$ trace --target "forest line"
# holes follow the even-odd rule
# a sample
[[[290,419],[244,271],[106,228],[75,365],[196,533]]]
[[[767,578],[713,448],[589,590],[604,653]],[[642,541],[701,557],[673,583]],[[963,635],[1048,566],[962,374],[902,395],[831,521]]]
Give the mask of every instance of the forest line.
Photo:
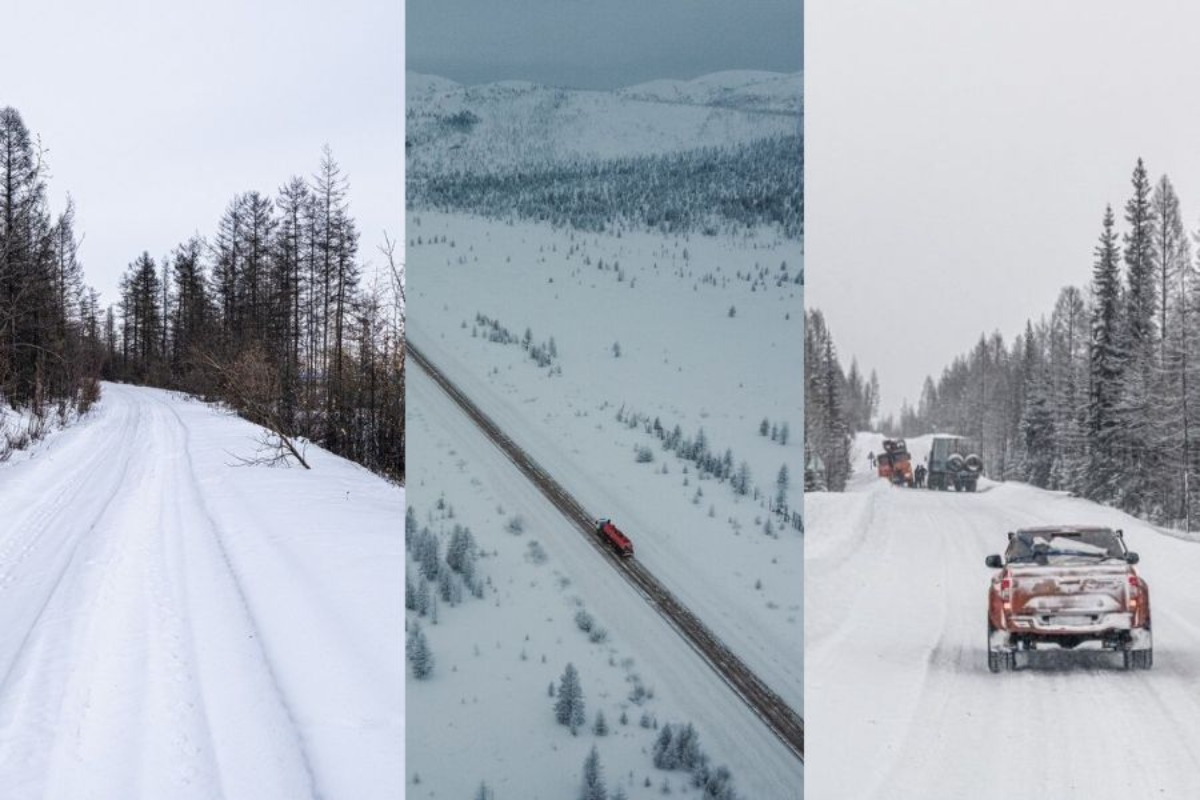
[[[1191,530],[1200,511],[1200,418],[1200,249],[1193,253],[1192,242],[1200,242],[1200,230],[1188,233],[1177,191],[1167,174],[1152,182],[1143,160],[1138,159],[1130,180],[1131,191],[1121,210],[1122,231],[1111,203],[1103,208],[1087,286],[1064,286],[1048,315],[1029,321],[1009,345],[1000,333],[982,334],[972,349],[955,358],[936,379],[927,376],[916,408],[906,401],[897,416],[874,420],[874,428],[906,437],[945,431],[972,437],[978,443],[989,477],[1024,481],[1038,487],[1066,491],[1117,507],[1151,521]],[[832,338],[819,320],[807,393],[806,430],[811,423],[814,451],[837,469],[848,457],[850,432],[870,428],[876,409],[867,383],[854,384],[838,364]]]
[[[223,402],[273,431],[258,461],[301,460],[306,439],[401,482],[404,476],[404,274],[385,235],[380,268],[365,276],[358,229],[348,207],[349,184],[327,146],[313,178],[291,177],[272,198],[253,190],[236,195],[228,204],[211,239],[194,236],[157,260],[145,251],[131,262],[121,281],[119,299],[102,310],[99,293],[84,284],[73,204],[55,218],[48,209],[44,155],[14,108],[0,110],[0,395],[9,406],[42,416],[50,406],[84,412],[97,397],[100,378],[180,390]]]

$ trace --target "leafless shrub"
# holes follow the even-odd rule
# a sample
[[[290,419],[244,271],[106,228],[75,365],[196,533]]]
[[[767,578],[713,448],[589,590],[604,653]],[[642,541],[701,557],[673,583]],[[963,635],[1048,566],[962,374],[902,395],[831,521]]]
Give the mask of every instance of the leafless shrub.
[[[286,464],[290,457],[306,469],[311,469],[305,457],[306,448],[301,441],[300,447],[288,432],[278,414],[275,399],[279,395],[278,376],[269,363],[261,347],[255,346],[242,353],[230,364],[222,364],[209,354],[198,354],[198,361],[216,376],[227,397],[231,398],[233,406],[243,415],[266,429],[259,438],[256,456],[249,458],[235,456],[242,465],[273,465]]]

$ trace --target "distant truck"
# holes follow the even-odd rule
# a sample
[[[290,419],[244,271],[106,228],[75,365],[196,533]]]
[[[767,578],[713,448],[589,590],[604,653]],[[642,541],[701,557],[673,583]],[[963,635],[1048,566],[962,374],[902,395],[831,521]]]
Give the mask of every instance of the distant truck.
[[[912,487],[914,483],[911,459],[904,439],[888,439],[883,442],[884,452],[877,457],[877,469],[879,477],[884,478],[897,485]]]
[[[967,437],[939,434],[933,436],[931,449],[927,459],[927,485],[929,489],[975,492],[977,488],[978,479],[983,471],[983,462],[975,442]]]
[[[633,544],[630,539],[626,536],[608,519],[598,519],[596,525],[596,533],[604,540],[623,558],[633,557],[634,552]]]

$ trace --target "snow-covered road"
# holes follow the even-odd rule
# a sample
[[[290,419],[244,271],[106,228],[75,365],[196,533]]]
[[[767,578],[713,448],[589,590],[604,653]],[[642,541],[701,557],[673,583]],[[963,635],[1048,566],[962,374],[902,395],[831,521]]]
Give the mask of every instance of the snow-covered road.
[[[0,467],[0,785],[6,798],[275,798],[400,797],[403,778],[403,665],[400,639],[403,491],[332,455],[311,448],[313,470],[236,466],[236,456],[254,456],[257,428],[235,417],[164,391],[105,384],[102,402],[92,415],[44,443],[32,459]]]
[[[859,473],[846,494],[810,494],[807,498],[807,722],[811,731],[806,792],[820,798],[976,798],[1023,797],[1200,797],[1200,674],[1200,542],[1183,541],[1109,508],[1019,484],[982,484],[978,495],[891,488],[883,480]],[[1073,522],[1123,527],[1128,545],[1143,557],[1139,569],[1150,585],[1155,629],[1155,659],[1152,671],[1123,672],[1119,656],[1097,652],[1039,651],[1029,667],[1013,674],[990,674],[985,661],[986,597],[990,572],[983,563],[987,554],[1003,552],[1007,530],[1035,525]],[[879,442],[860,435],[856,464],[864,464],[869,448],[879,452]],[[910,451],[921,456],[928,447],[910,440]]]

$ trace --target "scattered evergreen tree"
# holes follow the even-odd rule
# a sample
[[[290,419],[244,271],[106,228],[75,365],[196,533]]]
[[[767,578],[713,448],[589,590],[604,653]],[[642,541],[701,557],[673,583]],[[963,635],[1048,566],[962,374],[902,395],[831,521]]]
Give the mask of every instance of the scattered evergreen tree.
[[[661,726],[652,751],[653,763],[656,768],[671,770],[676,769],[677,765],[675,760],[677,752],[673,744],[673,727],[668,723]]]
[[[584,764],[582,786],[580,794],[580,800],[607,800],[608,797],[603,778],[602,770],[597,749],[594,744]]]
[[[407,654],[414,678],[422,680],[428,677],[433,671],[434,659],[427,640],[419,624],[414,621],[407,645]]]
[[[746,495],[750,492],[751,478],[751,474],[749,466],[746,461],[742,461],[740,464],[732,485],[736,493],[740,495]]]
[[[576,734],[577,729],[585,723],[585,708],[583,694],[578,674],[573,664],[568,663],[560,680],[555,707],[556,719],[559,723],[570,727],[572,735]]]

